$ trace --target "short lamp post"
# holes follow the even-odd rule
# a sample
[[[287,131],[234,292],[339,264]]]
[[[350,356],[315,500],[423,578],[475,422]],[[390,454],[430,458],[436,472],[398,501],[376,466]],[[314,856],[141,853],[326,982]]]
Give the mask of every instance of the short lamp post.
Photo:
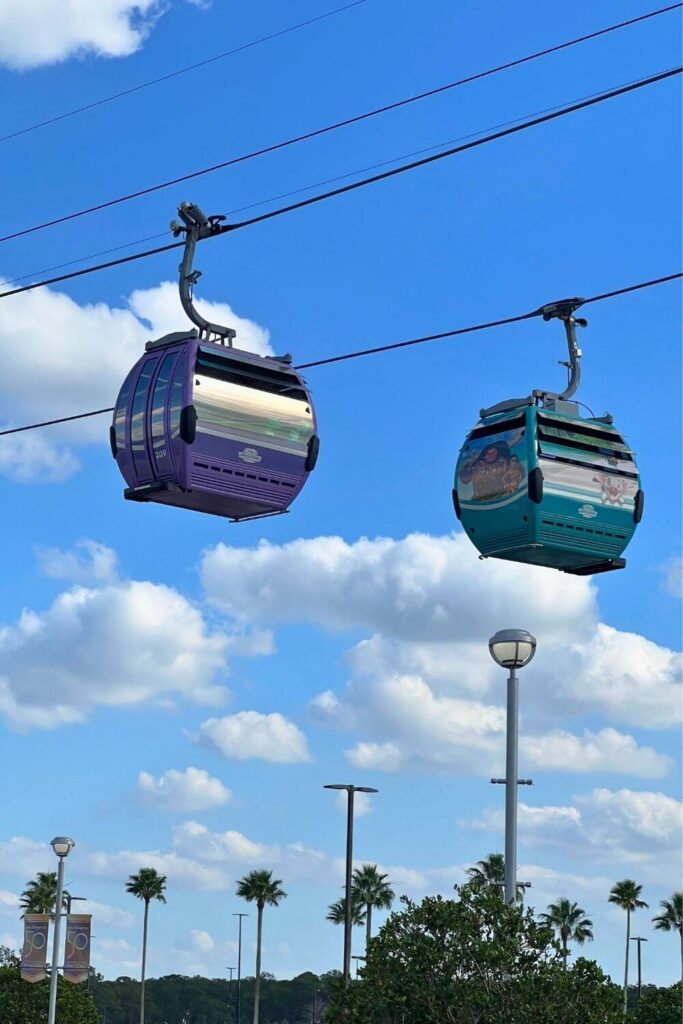
[[[55,854],[58,858],[57,884],[54,921],[53,940],[48,1017],[48,1024],[55,1024],[57,990],[61,924],[64,881],[64,861],[75,845],[74,840],[68,837],[57,837],[52,840],[51,845]]]
[[[351,975],[352,901],[353,830],[354,818],[354,796],[356,792],[371,793],[377,793],[378,789],[347,784],[331,784],[323,786],[326,789],[347,791],[346,867],[345,874],[345,910],[343,971],[345,988],[349,986]]]
[[[526,630],[511,629],[499,631],[489,640],[489,649],[492,657],[497,664],[509,670],[507,685],[506,773],[505,777],[506,793],[505,818],[505,903],[515,903],[517,890],[516,876],[517,870],[517,796],[518,774],[518,714],[519,692],[517,671],[531,662],[536,650],[536,638]]]

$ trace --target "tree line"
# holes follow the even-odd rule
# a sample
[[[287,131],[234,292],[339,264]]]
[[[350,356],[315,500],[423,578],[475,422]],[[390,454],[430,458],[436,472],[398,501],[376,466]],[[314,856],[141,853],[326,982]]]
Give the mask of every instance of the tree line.
[[[143,867],[124,884],[127,892],[144,903],[140,982],[124,976],[110,983],[92,971],[87,987],[102,1020],[112,1024],[223,1024],[236,1020],[236,990],[227,980],[173,975],[148,981],[146,977],[149,914],[152,902],[166,903],[167,878],[150,867]],[[247,873],[236,885],[236,895],[257,905],[256,969],[254,975],[243,979],[241,987],[241,1024],[317,1023],[323,1020],[328,1003],[334,1002],[339,971],[319,977],[308,972],[289,981],[278,981],[261,970],[264,908],[278,906],[287,895],[271,871],[259,869]],[[351,899],[351,924],[365,927],[366,955],[356,959],[364,962],[363,981],[367,984],[370,956],[378,948],[372,934],[373,910],[392,908],[395,896],[387,875],[380,872],[376,865],[365,864],[354,870]],[[533,920],[557,950],[557,961],[565,972],[569,971],[570,943],[582,946],[593,939],[593,923],[582,906],[562,896]],[[467,884],[454,887],[461,905],[465,895],[481,898],[487,893],[504,916],[501,906],[505,869],[503,855],[495,852],[469,869]],[[613,885],[607,900],[626,912],[625,972],[622,990],[622,1015],[628,1009],[631,996],[629,985],[629,958],[632,914],[649,906],[642,898],[642,886],[627,878]],[[24,913],[54,913],[56,898],[56,872],[41,872],[27,884],[19,902]],[[675,892],[670,899],[661,901],[660,912],[652,918],[655,928],[678,934],[681,948],[681,968],[683,977],[683,892]],[[328,906],[327,919],[336,924],[344,924],[347,909],[343,898]],[[516,912],[534,914],[522,907],[523,888],[520,884]],[[70,910],[71,896],[65,891],[62,909]],[[17,966],[7,951],[5,968]],[[397,916],[393,913],[380,935]],[[6,1023],[0,1012],[0,1024]],[[406,907],[416,907],[407,900]],[[20,1024],[11,1019],[6,1024]]]

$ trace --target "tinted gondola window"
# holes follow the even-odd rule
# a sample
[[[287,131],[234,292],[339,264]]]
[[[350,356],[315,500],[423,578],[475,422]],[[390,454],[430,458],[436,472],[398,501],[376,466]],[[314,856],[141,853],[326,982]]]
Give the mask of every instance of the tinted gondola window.
[[[178,362],[171,391],[169,422],[170,426],[171,438],[175,439],[179,437],[180,429],[180,422],[183,398],[184,376],[185,359],[181,357]]]
[[[278,372],[263,378],[263,389],[257,376],[249,372],[242,382],[236,371],[204,373],[205,367],[198,359],[196,372],[193,400],[198,416],[197,432],[242,443],[259,445],[290,454],[306,457],[308,442],[313,433],[313,414],[306,395],[296,377]]]
[[[152,404],[151,416],[152,438],[154,450],[162,449],[165,444],[165,415],[169,381],[177,353],[173,352],[164,358],[155,383]]]
[[[143,367],[137,384],[133,401],[131,420],[131,444],[136,471],[141,474],[150,474],[145,435],[146,423],[146,407],[150,383],[156,364],[156,360],[149,360]]]
[[[114,420],[116,443],[116,449],[120,452],[124,451],[126,446],[126,414],[132,379],[135,371],[133,370],[129,374],[124,383],[119,394],[115,411]]]

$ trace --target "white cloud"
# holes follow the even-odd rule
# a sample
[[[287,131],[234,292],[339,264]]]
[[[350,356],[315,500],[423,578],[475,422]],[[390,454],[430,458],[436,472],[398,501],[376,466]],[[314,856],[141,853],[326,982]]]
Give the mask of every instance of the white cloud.
[[[521,736],[520,743],[522,756],[532,765],[551,771],[584,773],[609,772],[656,778],[667,774],[673,763],[671,759],[649,747],[639,747],[632,736],[623,734],[612,728],[606,728],[597,733],[586,730],[582,738],[559,728],[544,734]]]
[[[420,676],[394,676],[371,679],[351,679],[345,702],[326,691],[311,702],[311,714],[318,723],[362,733],[364,737],[345,753],[349,762],[360,769],[396,772],[404,768],[477,774],[501,773],[504,747],[505,715],[503,707],[470,700],[438,695]],[[581,773],[601,771],[657,778],[667,773],[671,765],[670,759],[648,747],[639,747],[634,738],[610,727],[596,733],[586,730],[581,737],[557,728],[548,732],[523,732],[520,743],[524,765],[552,771]]]
[[[105,925],[118,928],[129,928],[135,924],[135,916],[131,912],[92,900],[87,899],[83,902],[79,902],[78,907],[74,906],[80,913],[92,914],[95,922],[99,925]],[[113,940],[122,945],[121,949],[129,946],[124,939]]]
[[[660,881],[663,872],[680,869],[681,831],[683,827],[683,803],[663,793],[654,791],[614,790],[599,787],[589,793],[574,797],[573,804],[564,806],[531,806],[525,803],[519,804],[519,831],[521,844],[561,848],[566,856],[584,858],[590,861],[639,864],[643,870],[650,868],[650,877]],[[477,819],[462,824],[484,831],[503,832],[503,811],[488,809]]]
[[[184,772],[174,769],[168,769],[161,777],[156,777],[144,771],[140,772],[138,780],[138,793],[145,802],[173,812],[190,812],[211,809],[226,804],[232,797],[232,792],[217,778],[211,777],[206,770],[189,766]]]
[[[680,653],[658,645],[637,634],[619,631],[600,622],[586,640],[578,640],[568,648],[566,660],[555,655],[555,664],[550,668],[551,653],[542,662],[552,674],[554,697],[568,709],[578,704],[581,709],[602,712],[611,718],[634,726],[660,728],[674,726],[680,722],[683,709],[681,697],[681,671],[682,661]],[[535,682],[545,685],[536,674]]]
[[[13,726],[51,728],[61,724],[84,722],[96,706],[123,707],[152,702],[159,703],[179,695],[197,703],[217,705],[225,698],[225,690],[214,682],[216,675],[224,669],[229,636],[210,632],[200,612],[177,592],[168,587],[148,582],[128,581],[91,589],[76,587],[59,595],[45,612],[24,611],[16,625],[0,628],[0,712]]]
[[[50,577],[67,580],[72,583],[83,584],[109,582],[116,579],[118,574],[117,568],[118,560],[116,552],[103,544],[88,538],[78,541],[74,550],[68,551],[38,546],[36,552],[41,571]]]
[[[151,867],[168,877],[169,884],[183,889],[211,891],[226,889],[233,881],[232,874],[223,867],[204,864],[191,858],[180,855],[174,851],[152,850],[123,850],[112,853],[101,851],[83,854],[79,862],[79,871],[85,876],[112,880],[120,883],[121,878],[139,871],[142,866]]]
[[[80,468],[80,462],[70,448],[56,445],[43,433],[30,432],[16,434],[0,438],[0,473],[15,483],[25,484],[32,483],[61,483],[74,475]],[[2,427],[8,429],[14,424],[5,422]]]
[[[226,864],[246,864],[267,859],[274,854],[267,845],[251,841],[239,831],[229,830],[216,834],[197,822],[189,821],[173,827],[173,845],[183,853],[209,863]]]
[[[439,709],[446,710],[449,723],[459,718],[449,700],[493,694],[496,705],[502,704],[505,681],[488,654],[487,639],[502,623],[530,625],[539,641],[535,662],[524,672],[523,713],[539,730],[558,718],[596,712],[612,720],[642,727],[668,728],[681,718],[681,656],[636,634],[625,633],[599,622],[595,588],[591,580],[502,561],[481,562],[464,534],[442,537],[414,534],[400,540],[381,538],[348,543],[338,537],[321,537],[278,545],[262,542],[255,548],[238,548],[220,544],[204,554],[203,577],[208,599],[241,622],[273,624],[304,623],[332,630],[365,630],[368,634],[348,654],[354,693],[396,678],[421,680],[429,690],[423,692],[437,729],[441,728]],[[316,718],[349,716],[351,702],[327,690],[311,705]],[[361,742],[395,743],[395,735],[360,736]],[[380,751],[360,749],[353,755],[361,758]]]
[[[35,0],[4,0],[0,7],[0,62],[13,69],[25,69],[58,62],[91,53],[106,57],[124,57],[136,51],[147,36],[156,15],[164,9],[158,0]]]
[[[297,726],[279,713],[265,714],[254,711],[243,711],[236,714],[219,718],[210,718],[202,724],[195,740],[205,746],[218,751],[227,758],[238,760],[257,759],[279,763],[297,763],[309,761],[310,757],[305,736]]]
[[[76,414],[90,409],[112,407],[125,376],[144,351],[147,339],[192,326],[180,306],[176,284],[164,282],[154,288],[133,292],[126,308],[112,308],[103,303],[80,305],[66,295],[47,288],[24,293],[0,305],[0,342],[4,351],[0,390],[3,425],[9,426]],[[13,435],[0,439],[0,471],[21,482],[65,480],[78,469],[78,460],[67,445],[108,441],[108,418],[94,417],[39,432]],[[197,306],[208,319],[227,322],[237,329],[239,346],[265,355],[271,352],[268,332],[253,321],[237,316],[228,305],[198,300]],[[19,0],[22,9],[31,7],[29,0]],[[84,0],[93,10],[101,6]],[[27,336],[33,340],[29,347],[25,342]]]
[[[19,896],[15,893],[4,890],[0,890],[0,914],[16,917],[20,915]]]
[[[594,592],[589,580],[491,559],[482,563],[467,538],[461,534],[445,537],[412,534],[402,540],[363,538],[351,545],[338,536],[298,540],[277,547],[264,541],[255,549],[230,547],[221,543],[204,555],[203,578],[209,599],[238,619],[273,622],[311,622],[333,630],[360,628],[411,641],[485,642],[501,621],[530,622],[547,637],[561,637],[594,621]]]

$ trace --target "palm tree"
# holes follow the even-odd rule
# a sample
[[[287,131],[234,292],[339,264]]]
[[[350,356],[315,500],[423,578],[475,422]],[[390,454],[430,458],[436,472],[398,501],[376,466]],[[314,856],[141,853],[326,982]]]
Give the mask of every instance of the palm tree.
[[[470,884],[474,889],[489,886],[502,892],[505,881],[505,861],[502,853],[491,853],[485,859],[478,861],[476,865],[467,869],[467,873],[470,878]],[[524,887],[523,883],[517,883],[517,896],[520,900],[524,894]]]
[[[237,882],[236,895],[250,902],[256,902],[258,914],[257,919],[257,937],[256,968],[254,998],[254,1024],[259,1024],[259,1012],[261,968],[262,928],[263,910],[266,905],[278,906],[280,901],[287,896],[286,892],[281,888],[282,882],[272,877],[272,871],[260,869],[252,871]]]
[[[341,925],[345,924],[346,907],[346,898],[344,896],[329,906],[326,919],[337,925]],[[351,922],[352,926],[359,926],[365,923],[366,915],[362,905],[356,900],[352,898],[351,907]]]
[[[139,1024],[144,1024],[145,1010],[145,977],[148,927],[148,918],[150,902],[154,899],[165,904],[166,876],[160,874],[153,868],[141,868],[137,874],[130,875],[126,887],[127,892],[144,901],[143,945],[142,950],[141,985],[140,1013]]]
[[[378,870],[377,865],[366,864],[359,868],[355,869],[353,873],[352,901],[357,903],[365,908],[366,938],[366,955],[367,955],[372,932],[372,908],[383,909],[390,909],[394,898],[394,893],[389,884],[387,874],[381,874]]]
[[[585,941],[593,941],[592,921],[586,917],[584,909],[565,898],[561,898],[555,903],[551,903],[548,907],[548,912],[540,915],[541,920],[549,927],[556,931],[559,936],[562,946],[563,963],[566,970],[569,952],[568,941],[572,940],[583,946]]]
[[[660,906],[663,908],[661,913],[655,916],[653,920],[656,929],[664,931],[678,931],[680,937],[681,949],[681,972],[683,981],[683,891],[677,891],[672,895],[671,899],[660,901]]]
[[[25,914],[30,913],[48,914],[54,916],[57,891],[57,872],[38,872],[35,879],[28,882],[26,888],[21,894],[20,905]],[[68,909],[69,894],[65,889],[63,893],[62,909]]]
[[[640,908],[645,908],[649,905],[639,898],[643,887],[630,879],[624,879],[613,886],[608,897],[608,901],[626,910],[627,917],[624,988],[624,1015],[626,1015],[627,1009],[628,982],[630,936],[630,925],[631,913]]]

